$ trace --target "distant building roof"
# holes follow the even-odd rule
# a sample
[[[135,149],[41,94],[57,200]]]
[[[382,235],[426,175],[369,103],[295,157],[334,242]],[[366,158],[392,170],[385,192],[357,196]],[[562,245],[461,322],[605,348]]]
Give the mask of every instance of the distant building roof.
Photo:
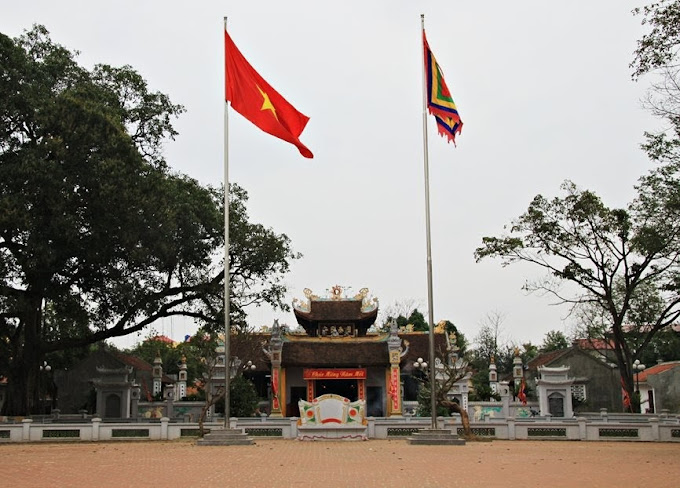
[[[129,366],[131,366],[137,370],[142,371],[152,371],[152,365],[140,358],[118,351],[109,351],[113,356],[120,361]],[[165,384],[170,384],[176,381],[165,374],[162,375],[161,382]]]
[[[538,367],[547,365],[556,359],[568,352],[571,349],[560,349],[540,354],[529,361],[527,366],[530,370],[534,370],[538,369]]]
[[[638,380],[642,382],[646,382],[648,377],[654,375],[661,373],[680,366],[680,361],[672,361],[670,362],[660,363],[645,369],[640,374],[639,372]]]
[[[118,351],[113,351],[112,349],[111,353],[114,357],[125,364],[134,368],[138,370],[145,371],[152,371],[152,365],[140,358]]]
[[[148,338],[145,342],[150,341],[156,341],[174,345],[176,342],[170,338],[164,335],[159,335],[152,337]]]
[[[628,324],[630,325],[623,325],[622,328],[624,332],[630,332],[638,330],[642,332],[648,332],[652,329],[653,325],[652,324],[639,326]],[[675,324],[670,324],[662,330],[667,330],[669,329],[677,333],[680,333],[680,322]]]
[[[612,341],[603,339],[593,338],[587,338],[585,339],[575,339],[572,343],[572,345],[584,350],[609,350],[614,349],[614,345]]]

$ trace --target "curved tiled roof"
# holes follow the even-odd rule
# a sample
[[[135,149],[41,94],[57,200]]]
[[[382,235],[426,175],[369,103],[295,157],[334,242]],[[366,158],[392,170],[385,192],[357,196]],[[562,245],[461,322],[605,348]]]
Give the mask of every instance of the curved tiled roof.
[[[655,375],[667,371],[676,367],[680,366],[680,361],[672,361],[670,362],[660,363],[645,369],[639,374],[638,379],[639,381],[643,382],[647,381],[648,376]]]

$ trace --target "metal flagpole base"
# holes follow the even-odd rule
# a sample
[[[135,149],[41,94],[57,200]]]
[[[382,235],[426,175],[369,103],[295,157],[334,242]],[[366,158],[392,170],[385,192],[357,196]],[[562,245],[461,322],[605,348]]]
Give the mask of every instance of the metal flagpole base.
[[[197,440],[197,446],[218,446],[241,445],[255,445],[254,441],[239,429],[231,429],[222,428],[218,429],[213,429],[202,438]]]
[[[407,438],[408,444],[415,445],[465,445],[465,440],[458,437],[458,435],[447,429],[433,429],[423,429],[419,431],[412,436]]]

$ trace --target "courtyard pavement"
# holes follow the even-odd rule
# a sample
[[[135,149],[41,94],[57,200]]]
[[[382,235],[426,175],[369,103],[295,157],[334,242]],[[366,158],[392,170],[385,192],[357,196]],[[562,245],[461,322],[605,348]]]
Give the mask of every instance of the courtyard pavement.
[[[309,442],[257,439],[254,446],[198,447],[193,440],[90,443],[63,442],[59,443],[0,444],[0,487],[88,487],[283,487],[354,487],[389,488],[550,486],[555,487],[646,487],[663,488],[680,486],[680,444],[631,442],[518,441],[469,442],[464,446],[411,446],[404,440],[372,440],[360,442]]]

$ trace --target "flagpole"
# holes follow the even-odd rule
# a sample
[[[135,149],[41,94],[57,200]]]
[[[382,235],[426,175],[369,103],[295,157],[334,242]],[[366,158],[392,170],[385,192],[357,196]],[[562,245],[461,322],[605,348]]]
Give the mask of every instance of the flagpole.
[[[436,381],[434,329],[433,308],[431,240],[430,227],[430,206],[429,183],[428,143],[427,128],[427,82],[424,35],[424,14],[421,14],[421,32],[423,60],[423,138],[424,160],[425,204],[426,230],[427,264],[428,308],[429,351],[431,403],[431,429],[437,429],[436,408]]]
[[[224,424],[225,429],[229,429],[230,407],[230,285],[229,280],[230,262],[229,249],[230,245],[229,236],[229,165],[228,136],[228,103],[225,96],[224,101],[224,149],[223,153],[224,173],[224,277],[224,352],[225,372],[224,415],[225,415]],[[224,20],[224,30],[226,33],[227,27],[227,18],[225,15]],[[226,87],[227,79],[225,70],[225,91]],[[225,43],[225,62],[227,55]]]

